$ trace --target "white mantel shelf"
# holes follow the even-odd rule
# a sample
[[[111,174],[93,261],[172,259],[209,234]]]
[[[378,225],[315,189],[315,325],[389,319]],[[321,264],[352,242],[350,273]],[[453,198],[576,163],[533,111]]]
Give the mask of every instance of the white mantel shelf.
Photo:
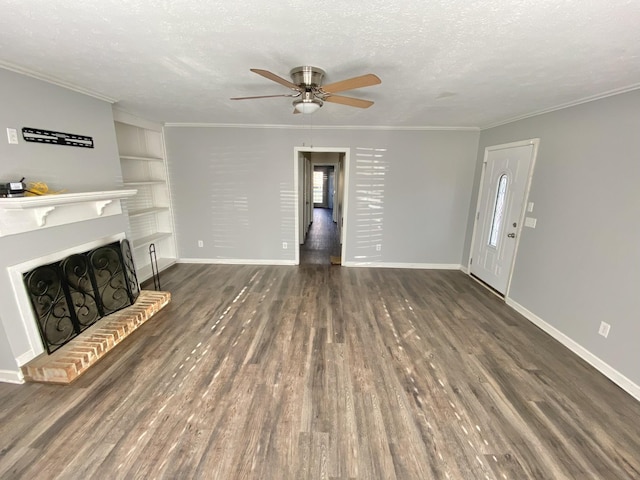
[[[121,190],[101,191],[60,194],[26,197],[0,198],[0,237],[10,235],[24,233],[49,227],[64,225],[123,213],[119,200],[135,195],[138,191],[134,189]]]

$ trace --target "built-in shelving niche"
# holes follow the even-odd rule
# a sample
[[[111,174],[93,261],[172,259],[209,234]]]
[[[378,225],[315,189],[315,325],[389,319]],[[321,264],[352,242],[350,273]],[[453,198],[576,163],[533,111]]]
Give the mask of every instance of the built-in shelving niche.
[[[151,277],[151,268],[149,254],[149,245],[154,242],[158,259],[158,266],[161,271],[176,262],[176,248],[171,205],[171,200],[163,136],[161,127],[151,128],[148,124],[142,125],[128,119],[123,120],[116,115],[115,126],[124,184],[124,188],[135,188],[139,193],[126,201],[126,210],[128,215],[130,228],[129,235],[140,282]]]

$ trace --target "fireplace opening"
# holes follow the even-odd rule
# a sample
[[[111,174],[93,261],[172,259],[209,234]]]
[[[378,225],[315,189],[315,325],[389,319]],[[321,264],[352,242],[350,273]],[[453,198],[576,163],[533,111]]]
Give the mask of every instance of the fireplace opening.
[[[109,243],[86,252],[74,254],[54,263],[40,266],[23,274],[23,278],[44,346],[49,355],[105,316],[132,305],[139,295],[140,291],[130,246],[126,238],[120,242]]]

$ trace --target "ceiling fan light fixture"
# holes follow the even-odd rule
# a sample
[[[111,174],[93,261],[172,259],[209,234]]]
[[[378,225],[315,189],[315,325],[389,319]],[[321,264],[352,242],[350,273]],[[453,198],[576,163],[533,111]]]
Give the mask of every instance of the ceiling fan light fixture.
[[[335,93],[381,84],[381,80],[375,75],[371,73],[324,85],[322,84],[326,73],[321,69],[310,66],[301,66],[290,70],[291,82],[269,71],[261,69],[249,69],[253,72],[285,87],[293,91],[287,94],[238,97],[231,98],[231,100],[246,100],[279,97],[292,97],[297,99],[293,102],[294,109],[293,113],[311,114],[317,111],[326,101],[352,107],[365,108],[372,106],[375,102],[352,97],[339,95]]]
[[[322,101],[318,99],[314,99],[312,100],[297,100],[293,102],[294,107],[297,112],[304,114],[311,114],[317,111],[322,105]]]

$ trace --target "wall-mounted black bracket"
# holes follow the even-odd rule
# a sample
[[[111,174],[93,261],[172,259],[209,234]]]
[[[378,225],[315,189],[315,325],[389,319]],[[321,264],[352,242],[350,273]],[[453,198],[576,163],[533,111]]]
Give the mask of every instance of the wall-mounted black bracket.
[[[30,142],[42,143],[89,148],[94,148],[93,138],[92,137],[73,134],[39,129],[24,127],[22,129],[22,135],[25,141]]]

